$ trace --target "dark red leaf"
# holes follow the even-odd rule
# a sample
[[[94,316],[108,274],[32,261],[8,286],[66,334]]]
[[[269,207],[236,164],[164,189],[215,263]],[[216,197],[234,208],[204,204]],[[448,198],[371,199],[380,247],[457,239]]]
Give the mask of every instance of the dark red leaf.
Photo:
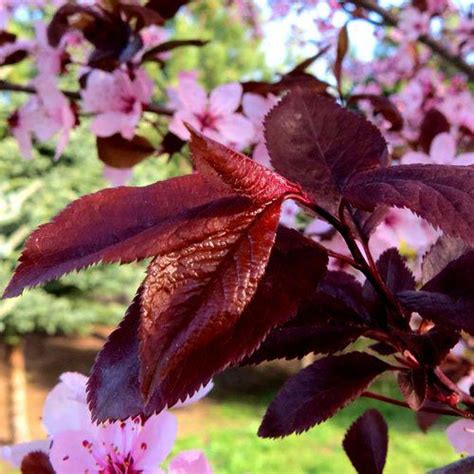
[[[354,341],[366,331],[364,322],[367,318],[367,310],[362,299],[362,289],[360,285],[351,275],[341,272],[329,272],[326,277],[317,287],[315,292],[313,287],[312,296],[305,295],[306,299],[300,306],[297,315],[286,324],[271,331],[257,351],[243,361],[243,365],[260,363],[268,360],[301,358],[310,353],[319,353],[330,354],[341,350]]]
[[[257,204],[261,203],[266,204],[283,196],[298,196],[305,199],[300,186],[287,180],[278,174],[247,157],[217,142],[206,137],[190,127],[191,135],[190,148],[194,164],[199,172],[204,176],[216,187],[228,192],[233,192],[251,199]]]
[[[343,442],[343,447],[352,463],[358,474],[382,474],[385,465],[388,447],[388,427],[382,415],[375,409],[368,410],[352,424],[347,432]]]
[[[180,368],[185,383],[193,384],[208,372],[238,360],[254,350],[261,340],[274,325],[283,323],[295,314],[299,301],[320,278],[324,273],[327,257],[321,248],[294,231],[280,226],[266,271],[258,287],[254,298],[244,311],[235,325],[200,349],[195,351],[191,360]],[[141,412],[149,415],[162,407],[163,402],[160,393],[155,394],[150,403],[145,407],[139,388],[138,337],[137,333],[140,310],[137,298],[118,330],[114,332],[98,357],[89,382],[89,398],[93,416],[99,420],[126,418]],[[293,274],[301,274],[302,278],[294,279]],[[121,397],[116,397],[117,390],[120,390]],[[210,352],[214,357],[209,358]]]
[[[474,336],[474,298],[457,298],[441,293],[437,293],[425,291],[408,291],[397,294],[397,297],[403,304],[407,308],[412,311],[417,312],[424,318],[433,321],[438,324],[457,329],[462,329]]]
[[[267,116],[265,124],[265,135],[272,162],[276,170],[284,176],[302,185],[303,189],[320,205],[333,212],[340,202],[342,190],[354,174],[360,171],[376,168],[386,163],[387,157],[386,143],[379,131],[364,118],[341,107],[331,100],[306,90],[295,90],[288,94]]]
[[[139,347],[138,332],[140,320],[140,305],[141,289],[139,289],[135,298],[118,328],[110,335],[108,340],[98,355],[91,371],[87,387],[88,401],[93,419],[99,421],[125,419],[129,417],[135,417],[144,411],[143,399],[140,392],[139,375],[140,366],[139,357]]]
[[[303,88],[311,91],[316,94],[327,95],[327,89],[331,86],[326,82],[321,80],[308,73],[302,72],[296,72],[283,75],[279,81],[272,83],[260,81],[253,81],[243,82],[242,85],[244,93],[249,92],[265,96],[268,94],[280,95],[283,93],[296,89]]]
[[[403,304],[411,310],[419,313],[423,317],[439,324],[458,329],[462,329],[474,335],[474,274],[472,270],[474,266],[474,251],[472,250],[450,263],[431,280],[424,285],[419,292],[403,292],[398,295]]]
[[[469,245],[460,239],[451,238],[447,236],[441,236],[425,255],[422,262],[422,282],[426,283],[437,275],[452,261],[460,257],[471,249]]]
[[[56,474],[52,466],[48,456],[45,452],[39,451],[35,451],[26,455],[23,459],[21,465],[21,474]]]
[[[146,7],[151,9],[155,11],[163,18],[167,20],[173,18],[181,7],[191,2],[193,0],[149,0]]]
[[[350,97],[349,104],[358,102],[359,101],[368,101],[372,105],[374,112],[382,115],[385,119],[391,123],[391,127],[390,130],[395,131],[402,130],[404,122],[403,117],[394,103],[387,97],[383,95],[367,94],[355,94]]]
[[[356,352],[352,352],[339,356],[329,356],[315,362],[289,379],[269,406],[259,430],[259,435],[263,437],[278,437],[288,435],[292,433],[300,433],[328,419],[350,402],[359,397],[372,381],[377,376],[389,369],[388,365],[381,360],[364,353]]]
[[[472,474],[474,471],[474,456],[470,456],[440,468],[434,469],[429,472],[429,474]]]
[[[402,165],[359,173],[353,177],[344,191],[344,196],[354,205],[365,210],[371,210],[381,204],[403,208],[408,208],[448,234],[459,237],[470,243],[474,242],[474,234],[472,230],[474,223],[474,170],[470,167],[462,166],[422,165]]]
[[[416,414],[416,421],[418,426],[423,433],[426,433],[434,424],[440,417],[439,414],[421,411],[417,411]],[[424,405],[424,407],[431,406],[439,408],[446,408],[442,405],[427,401]]]
[[[142,188],[124,187],[104,190],[81,198],[71,204],[49,223],[38,228],[27,241],[20,262],[4,296],[11,297],[19,295],[24,288],[34,286],[56,278],[66,273],[100,262],[108,263],[117,262],[123,263],[145,258],[181,247],[183,240],[205,238],[226,228],[227,222],[233,220],[234,216],[248,207],[249,203],[244,198],[228,197],[217,191],[198,174],[171,179]]]
[[[163,138],[160,148],[160,152],[169,154],[170,156],[180,151],[186,143],[186,142],[182,140],[171,132],[168,132]]]
[[[397,378],[400,389],[408,405],[414,410],[419,410],[422,406],[426,399],[427,391],[427,375],[425,369],[420,369],[401,371],[399,372]]]
[[[443,113],[436,109],[430,109],[426,114],[420,126],[419,144],[425,153],[429,153],[432,142],[436,135],[450,131],[450,125]]]
[[[142,56],[142,62],[148,61],[156,59],[156,55],[173,50],[177,48],[189,46],[201,47],[206,45],[209,41],[205,41],[196,39],[190,39],[186,40],[172,40],[164,42],[149,50]]]
[[[295,66],[287,75],[296,75],[305,72],[307,68],[313,64],[316,61],[322,57],[330,50],[331,46],[329,45],[319,50],[317,53],[312,56],[305,59]]]
[[[407,290],[414,290],[416,286],[416,282],[412,273],[406,264],[405,260],[396,248],[392,248],[385,251],[379,258],[376,264],[381,277],[391,292],[396,293]]]
[[[116,168],[129,168],[134,166],[150,156],[156,151],[149,141],[143,137],[137,135],[131,140],[125,140],[120,134],[116,134],[109,137],[97,137],[97,147],[99,159],[107,165]]]

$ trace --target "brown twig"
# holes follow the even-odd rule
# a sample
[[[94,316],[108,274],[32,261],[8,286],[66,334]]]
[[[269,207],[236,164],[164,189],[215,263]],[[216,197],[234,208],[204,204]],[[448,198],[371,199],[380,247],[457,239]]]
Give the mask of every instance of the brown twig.
[[[366,391],[361,394],[362,397],[369,398],[394,405],[412,410],[409,405],[405,402],[375,393],[368,391]],[[423,412],[449,416],[455,416],[457,417],[461,415],[461,410],[459,413],[449,409],[429,407],[422,407],[419,411]],[[465,416],[465,412],[462,412],[463,416]]]
[[[450,49],[438,41],[428,34],[423,34],[418,39],[418,41],[430,48],[434,52],[459,70],[465,73],[470,80],[474,80],[474,67],[466,62],[463,58],[449,50]],[[372,0],[347,0],[348,3],[351,3],[358,7],[361,7],[371,12],[377,13],[383,20],[386,25],[396,27],[399,21],[398,17]]]

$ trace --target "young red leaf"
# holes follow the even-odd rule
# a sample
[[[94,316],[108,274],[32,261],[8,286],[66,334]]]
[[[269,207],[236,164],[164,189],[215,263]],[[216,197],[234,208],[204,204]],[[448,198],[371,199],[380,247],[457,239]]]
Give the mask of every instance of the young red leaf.
[[[375,409],[368,410],[352,424],[347,432],[343,442],[343,447],[352,463],[358,474],[382,474],[385,465],[388,447],[388,427],[382,415]]]
[[[344,196],[354,205],[366,210],[371,210],[380,204],[409,209],[450,235],[460,237],[470,243],[474,242],[474,235],[472,231],[474,224],[474,169],[467,166],[417,165],[402,165],[359,173],[353,177],[344,191]]]
[[[377,128],[361,116],[351,112],[336,104],[334,100],[326,98],[307,90],[296,90],[289,93],[268,115],[265,122],[265,135],[273,166],[280,174],[302,185],[303,189],[321,206],[332,212],[337,208],[341,198],[341,191],[355,173],[379,167],[387,163],[387,151],[385,141]]]
[[[211,344],[219,344],[226,340],[227,350],[239,345],[238,341],[232,343],[228,336],[240,323],[244,311],[254,296],[267,264],[274,241],[282,201],[277,201],[263,210],[255,210],[244,217],[240,226],[228,226],[219,237],[186,247],[182,251],[159,257],[152,262],[145,280],[142,298],[142,320],[140,332],[141,346],[141,387],[147,402],[156,391],[168,405],[190,394],[211,377],[213,373],[229,363],[240,359],[256,348],[247,348],[249,341],[244,342],[246,353],[234,352],[229,354],[229,360],[222,360],[218,353],[209,349]],[[280,321],[270,319],[269,326],[254,344],[258,344],[267,332]],[[318,251],[322,258],[322,265],[325,269],[325,252]],[[251,339],[248,333],[240,336]],[[273,318],[278,319],[278,311]],[[205,350],[204,359],[201,353]]]
[[[338,37],[337,44],[336,58],[334,66],[334,73],[339,90],[341,90],[341,86],[342,64],[344,59],[348,51],[349,47],[349,39],[347,29],[347,25],[344,25],[339,31]]]
[[[249,202],[243,198],[227,196],[217,191],[198,174],[171,179],[141,188],[125,187],[104,190],[81,198],[71,204],[48,224],[39,227],[28,239],[14,275],[5,292],[4,297],[18,296],[24,288],[49,281],[73,270],[77,270],[98,262],[111,263],[116,262],[125,263],[159,254],[164,251],[172,251],[182,247],[184,239],[194,240],[207,238],[225,228],[234,215],[247,209]]]
[[[21,474],[55,474],[54,470],[47,454],[41,451],[35,451],[31,452],[24,457],[21,463]]]
[[[193,0],[149,0],[146,7],[151,9],[155,11],[163,18],[167,20],[173,18],[181,7],[191,2]]]
[[[119,133],[109,137],[97,137],[97,149],[99,159],[107,165],[116,168],[129,168],[134,166],[155,153],[155,149],[147,139],[138,135],[134,136],[132,140],[126,140]]]
[[[259,430],[259,435],[263,437],[277,437],[284,436],[294,433],[300,433],[328,419],[350,402],[359,397],[372,381],[376,377],[390,368],[386,363],[370,355],[359,352],[351,352],[340,356],[329,356],[315,362],[289,379],[269,406]]]
[[[280,227],[277,233],[276,241],[271,253],[268,265],[253,299],[240,316],[236,323],[223,332],[216,331],[216,337],[201,348],[195,350],[192,356],[179,367],[183,384],[189,387],[201,384],[200,380],[228,365],[237,362],[256,348],[260,342],[275,325],[282,324],[295,315],[299,302],[324,274],[327,261],[327,256],[321,248],[295,231]],[[140,300],[136,298],[121,325],[111,336],[96,360],[89,382],[88,398],[94,418],[101,422],[107,419],[121,419],[141,413],[151,415],[154,411],[158,411],[166,404],[160,391],[153,396],[149,404],[145,405],[139,386],[139,354],[138,331],[140,312]],[[294,274],[299,274],[302,278],[294,279]],[[120,389],[121,397],[115,395]],[[164,379],[163,384],[170,383]]]
[[[259,164],[253,160],[217,142],[206,137],[190,127],[191,137],[190,148],[192,155],[193,161],[198,171],[216,187],[227,192],[233,192],[251,199],[257,204],[261,203],[266,204],[281,197],[291,195],[306,200],[300,186],[289,181],[278,174]]]
[[[422,406],[426,399],[427,391],[427,374],[424,368],[404,371],[400,371],[397,376],[397,380],[401,391],[408,405],[414,410],[419,410]]]

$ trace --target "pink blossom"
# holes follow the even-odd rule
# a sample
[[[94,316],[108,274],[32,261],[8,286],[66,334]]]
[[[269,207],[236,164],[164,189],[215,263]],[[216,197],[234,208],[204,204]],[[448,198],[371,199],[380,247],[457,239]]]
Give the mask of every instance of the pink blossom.
[[[474,99],[472,95],[468,90],[464,90],[456,94],[456,93],[449,94],[444,100],[440,107],[440,111],[443,112],[451,124],[459,126],[464,126],[474,133]]]
[[[404,35],[407,41],[413,41],[428,31],[429,27],[430,17],[428,13],[422,12],[416,8],[409,7],[404,9],[403,9],[399,17],[398,28]]]
[[[268,94],[267,97],[251,93],[245,93],[242,100],[242,105],[244,113],[250,120],[252,122],[254,129],[254,134],[252,141],[255,145],[253,152],[253,159],[259,163],[271,169],[270,157],[265,142],[263,121],[265,117],[270,110],[278,103],[279,99],[272,94]]]
[[[153,83],[145,71],[141,69],[135,70],[133,79],[127,71],[119,69],[111,73],[95,70],[88,75],[86,88],[82,91],[83,111],[95,114],[91,127],[92,132],[97,136],[106,137],[119,133],[126,139],[132,139],[135,133],[135,129],[142,115],[143,105],[149,103],[153,92]]]
[[[449,441],[457,452],[462,453],[467,453],[470,455],[474,455],[474,420],[462,419],[455,422],[448,427],[446,431],[447,435]]]
[[[156,25],[152,25],[142,29],[140,32],[140,35],[143,42],[143,46],[142,53],[155,47],[169,39],[169,32],[165,29]],[[157,58],[164,60],[168,59],[170,56],[169,52],[157,54]]]
[[[369,245],[372,254],[376,259],[386,250],[393,247],[398,248],[403,255],[410,257],[412,270],[418,279],[421,275],[421,258],[426,251],[435,243],[440,233],[424,220],[417,216],[407,209],[402,209],[394,208],[389,210],[384,220],[376,229],[370,238]]]
[[[43,423],[48,433],[48,440],[3,447],[0,452],[1,457],[18,467],[23,457],[33,450],[41,450],[48,454],[56,474],[84,473],[93,474],[101,474],[119,472],[139,472],[143,474],[165,474],[159,467],[170,453],[176,437],[177,429],[176,417],[166,410],[142,422],[140,418],[128,419],[122,422],[106,423],[98,425],[92,423],[91,417],[86,401],[86,377],[76,373],[65,373],[60,378],[60,383],[48,394],[43,411]],[[198,451],[184,451],[176,456],[170,463],[169,474],[210,474],[212,471],[204,455]],[[195,401],[209,392],[212,387],[211,383],[199,391],[194,397],[190,397],[187,402]]]
[[[406,164],[420,163],[429,164],[460,165],[474,165],[474,153],[465,153],[456,156],[456,141],[452,135],[448,133],[441,133],[435,137],[431,145],[429,155],[421,152],[409,152],[404,155],[401,160],[401,163]]]
[[[115,187],[124,185],[132,178],[133,172],[132,168],[116,168],[105,165],[103,172],[104,178],[111,183]]]
[[[45,76],[38,76],[33,82],[38,94],[33,96],[10,118],[10,124],[12,132],[18,143],[22,154],[24,158],[29,159],[32,157],[32,138],[35,137],[38,141],[43,142],[47,141],[55,135],[59,133],[58,142],[56,148],[55,159],[58,159],[64,150],[69,140],[70,131],[75,125],[75,117],[68,100],[58,89],[53,79]]]
[[[230,83],[222,85],[213,90],[209,96],[193,77],[181,75],[179,79],[178,87],[168,91],[170,99],[170,106],[175,109],[175,113],[169,126],[169,130],[184,140],[188,140],[190,135],[184,124],[188,123],[211,138],[224,144],[235,148],[239,150],[249,145],[254,135],[252,123],[241,114],[236,112],[239,106],[242,95],[242,86],[237,83]]]
[[[296,219],[300,209],[294,201],[290,200],[286,200],[283,204],[281,210],[280,220],[280,224],[281,224],[289,228],[296,228],[297,224]]]

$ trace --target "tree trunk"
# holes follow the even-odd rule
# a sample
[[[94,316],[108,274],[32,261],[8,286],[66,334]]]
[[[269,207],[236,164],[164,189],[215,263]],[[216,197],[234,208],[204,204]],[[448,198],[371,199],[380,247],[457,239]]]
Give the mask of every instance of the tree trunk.
[[[12,345],[7,345],[7,353],[9,372],[9,406],[10,426],[12,441],[14,444],[30,440],[30,433],[27,415],[27,387],[25,367],[25,361],[23,347],[23,343]]]

